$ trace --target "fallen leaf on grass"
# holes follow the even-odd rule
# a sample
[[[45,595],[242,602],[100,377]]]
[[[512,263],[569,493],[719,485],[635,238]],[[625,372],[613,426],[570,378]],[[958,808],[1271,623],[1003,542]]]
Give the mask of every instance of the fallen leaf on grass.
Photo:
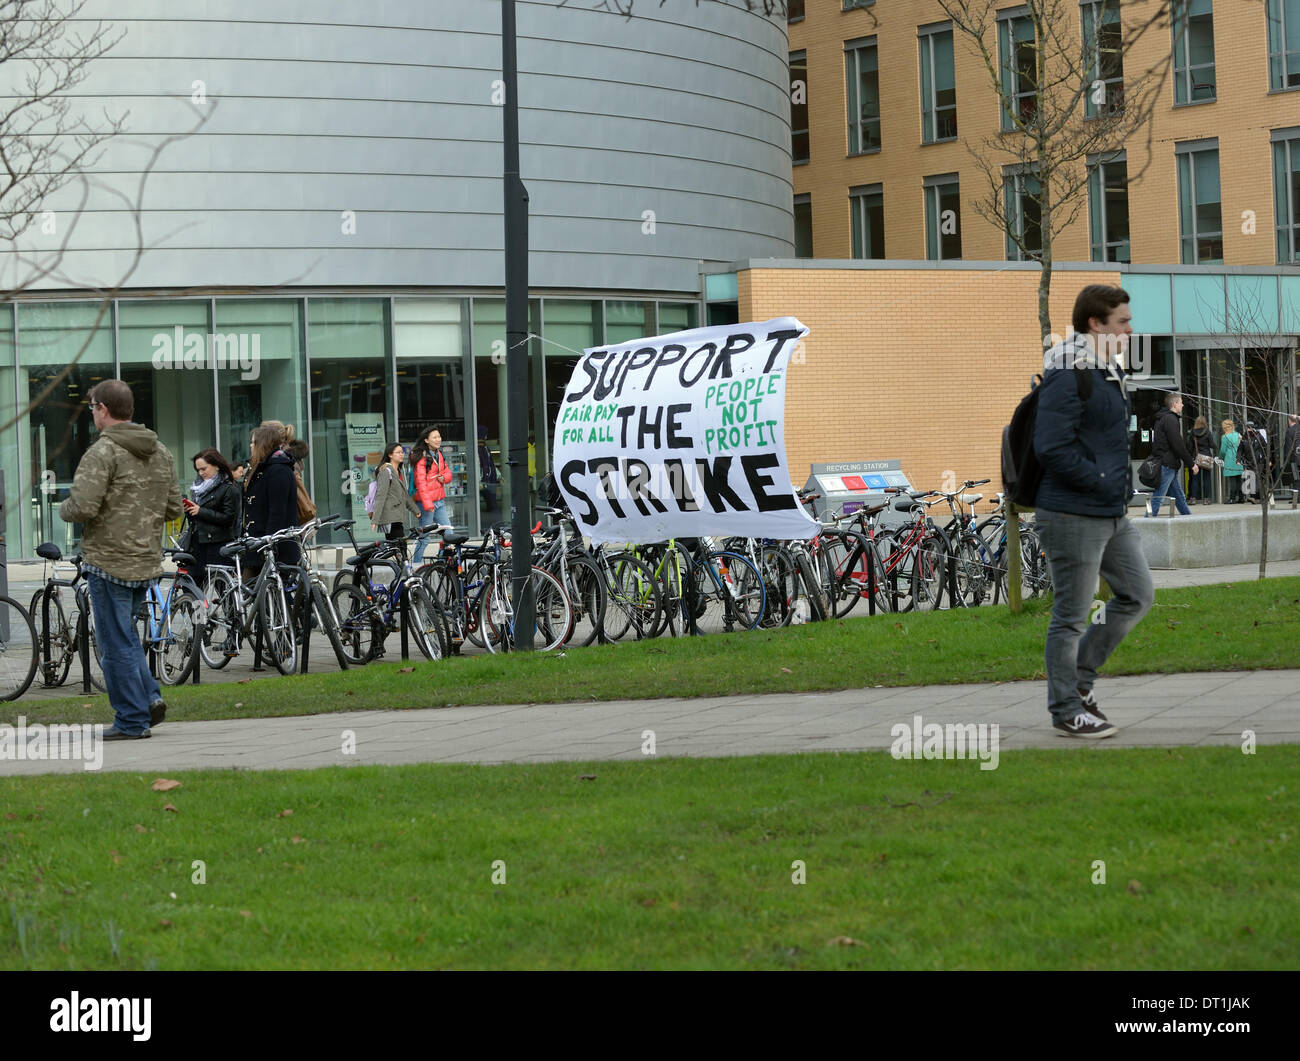
[[[124,861],[117,850],[110,850],[109,853],[115,865],[119,865]]]
[[[291,838],[291,844],[297,844],[305,842],[304,837],[303,839],[300,835],[296,835]]]
[[[787,674],[791,674],[794,672],[789,668],[781,667],[782,672]]]
[[[354,692],[351,690],[347,690],[344,695],[350,695],[348,696],[354,695]]]
[[[403,668],[399,668],[397,672],[400,674],[411,673],[416,669],[413,667],[405,667]]]
[[[826,946],[856,946],[861,947],[867,945],[848,936],[837,936],[827,942]]]
[[[244,706],[244,702],[237,702],[233,705],[234,707],[235,708],[241,708]]]
[[[154,791],[167,791],[181,786],[181,782],[172,779],[158,778],[152,783],[151,788]]]
[[[653,898],[649,898],[641,901],[640,905],[647,908],[655,906],[657,902],[657,900]]]
[[[146,826],[145,828],[141,823],[136,823],[134,826],[135,831],[139,833],[143,833],[147,832]]]
[[[240,910],[240,916],[251,919],[252,915],[251,911],[245,910]]]
[[[173,923],[167,919],[160,919],[159,926],[165,929],[169,929],[173,927]]]
[[[583,775],[579,775],[579,780],[592,781],[597,779],[597,775],[591,774],[585,774]]]
[[[294,811],[290,808],[286,808],[276,814],[276,818],[284,818],[293,815]]]
[[[165,803],[162,809],[167,812],[179,813],[177,807],[170,803]]]
[[[1130,894],[1138,894],[1142,892],[1142,885],[1137,880],[1130,880],[1128,883],[1127,889]]]
[[[237,680],[236,684],[248,684],[253,680],[250,678],[243,679]]]

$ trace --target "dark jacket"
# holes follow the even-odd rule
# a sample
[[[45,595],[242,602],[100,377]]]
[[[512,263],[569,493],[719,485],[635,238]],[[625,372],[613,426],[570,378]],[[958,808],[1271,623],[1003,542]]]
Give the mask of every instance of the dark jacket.
[[[1192,431],[1189,441],[1189,447],[1193,449],[1197,456],[1203,456],[1215,457],[1217,448],[1213,434],[1208,428],[1199,428]]]
[[[1160,409],[1155,420],[1152,436],[1152,455],[1159,458],[1163,467],[1176,469],[1184,466],[1191,467],[1195,462],[1195,455],[1189,448],[1183,438],[1179,421],[1179,416],[1170,409],[1166,407]]]
[[[1121,517],[1133,492],[1130,482],[1129,431],[1130,407],[1122,369],[1105,370],[1096,368],[1056,368],[1045,372],[1035,421],[1034,450],[1045,471],[1035,502],[1038,509],[1097,517]],[[1091,372],[1093,387],[1086,404],[1080,400],[1076,378],[1078,372]]]
[[[1292,424],[1287,427],[1284,437],[1282,460],[1282,465],[1300,463],[1300,424]]]
[[[212,487],[203,499],[198,510],[189,519],[193,529],[191,545],[227,543],[237,537],[240,531],[242,492],[240,486],[231,479],[224,478],[218,484]]]
[[[257,466],[245,483],[243,504],[245,533],[256,536],[265,536],[285,528],[298,525],[297,488],[293,459],[282,451],[278,450]],[[297,547],[291,543],[283,543],[277,550],[281,562],[292,563],[297,560]]]

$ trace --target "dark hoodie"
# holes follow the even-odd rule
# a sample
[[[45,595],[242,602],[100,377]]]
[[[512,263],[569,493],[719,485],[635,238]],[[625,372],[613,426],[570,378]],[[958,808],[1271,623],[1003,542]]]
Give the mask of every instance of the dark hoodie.
[[[83,524],[82,553],[85,563],[122,582],[145,582],[161,575],[161,541],[163,524],[184,514],[173,457],[153,431],[132,422],[108,426],[83,456],[77,468],[69,497],[59,507],[63,521]]]

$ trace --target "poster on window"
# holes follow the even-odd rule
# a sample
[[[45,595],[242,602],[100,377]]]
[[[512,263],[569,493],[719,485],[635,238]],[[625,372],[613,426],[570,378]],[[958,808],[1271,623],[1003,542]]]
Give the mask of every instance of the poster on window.
[[[799,504],[788,471],[784,440],[785,379],[789,359],[808,329],[792,316],[758,322],[697,329],[584,351],[569,380],[556,422],[553,473],[580,529],[594,541],[645,543],[676,537],[741,535],[782,539],[811,539],[821,528]]]
[[[346,413],[345,420],[347,455],[347,465],[351,482],[351,518],[355,519],[359,528],[369,528],[370,516],[365,510],[364,503],[369,486],[374,478],[374,472],[382,459],[385,442],[384,418],[382,413]]]

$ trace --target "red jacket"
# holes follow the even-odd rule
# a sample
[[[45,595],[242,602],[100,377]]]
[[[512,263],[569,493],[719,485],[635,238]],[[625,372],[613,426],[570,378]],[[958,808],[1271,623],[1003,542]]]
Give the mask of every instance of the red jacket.
[[[436,462],[426,470],[426,459],[423,455],[414,464],[415,496],[423,509],[431,511],[437,502],[443,500],[446,495],[444,484],[451,483],[452,473],[440,450],[433,454]]]

